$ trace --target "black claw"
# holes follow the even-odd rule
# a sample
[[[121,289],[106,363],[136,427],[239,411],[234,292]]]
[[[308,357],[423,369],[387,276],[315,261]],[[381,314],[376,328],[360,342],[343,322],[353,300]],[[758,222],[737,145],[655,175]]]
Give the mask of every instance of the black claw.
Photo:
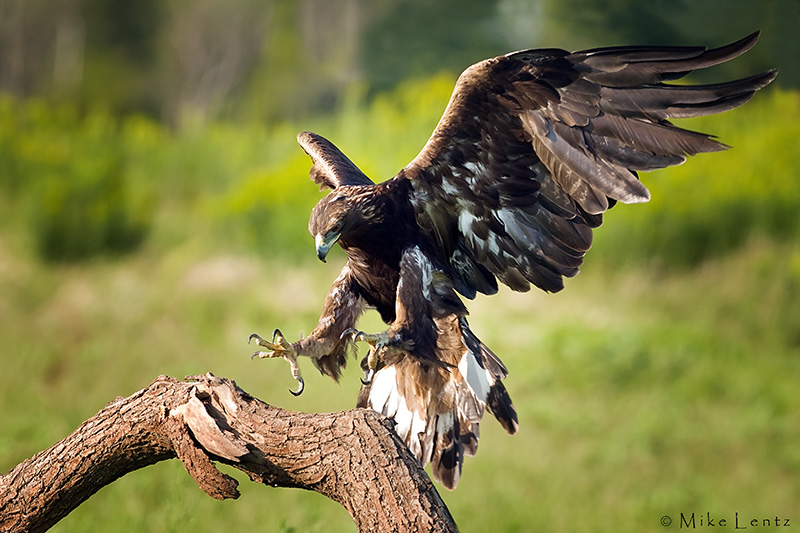
[[[262,338],[259,335],[254,333],[255,334],[251,334],[248,339],[248,344],[250,344],[250,343],[254,338],[258,339]]]
[[[361,332],[354,328],[347,328],[340,336],[340,340],[344,339],[348,336],[354,337],[360,333],[362,333]]]
[[[260,352],[254,352],[251,356],[251,360],[253,360],[258,356]]]
[[[304,389],[304,380],[301,378],[298,379],[299,384],[298,389],[297,391],[293,391],[290,389],[289,391],[292,395],[296,397],[301,395],[303,393]]]
[[[279,329],[276,328],[273,333],[272,342],[274,344],[275,344],[275,340],[278,335],[283,336]]]
[[[364,385],[370,385],[373,379],[375,374],[375,370],[371,370],[367,373],[365,373],[365,378],[361,378],[360,382]]]

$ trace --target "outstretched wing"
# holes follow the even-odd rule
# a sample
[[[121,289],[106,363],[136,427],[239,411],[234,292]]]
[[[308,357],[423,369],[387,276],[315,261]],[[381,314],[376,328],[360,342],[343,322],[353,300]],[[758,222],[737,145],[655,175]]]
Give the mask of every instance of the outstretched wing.
[[[374,183],[348,158],[332,143],[320,135],[306,131],[297,134],[297,141],[308,155],[312,158],[313,163],[310,173],[311,179],[322,188],[326,187],[333,189],[342,185],[373,185]]]
[[[456,288],[467,297],[497,291],[495,276],[516,291],[527,291],[531,283],[549,292],[563,289],[563,278],[575,275],[592,241],[592,228],[602,224],[602,214],[617,201],[631,203],[648,201],[649,193],[635,172],[681,164],[688,155],[728,148],[708,135],[679,128],[667,120],[722,112],[743,104],[777,75],[772,71],[726,83],[692,86],[669,85],[663,82],[680,78],[693,70],[722,63],[747,51],[757,42],[758,32],[737,42],[711,51],[703,47],[614,47],[575,52],[553,49],[520,51],[474,64],[461,75],[443,117],[422,152],[399,174],[413,181],[412,201],[419,226],[429,233],[453,271]]]

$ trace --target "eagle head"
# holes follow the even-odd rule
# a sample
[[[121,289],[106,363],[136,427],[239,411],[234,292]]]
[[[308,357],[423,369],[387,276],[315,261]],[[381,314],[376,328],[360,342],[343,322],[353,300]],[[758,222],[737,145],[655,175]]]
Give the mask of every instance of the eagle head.
[[[312,211],[309,223],[309,231],[315,239],[317,256],[323,263],[330,249],[341,237],[358,224],[362,218],[357,197],[352,195],[349,186],[339,186],[318,202]]]

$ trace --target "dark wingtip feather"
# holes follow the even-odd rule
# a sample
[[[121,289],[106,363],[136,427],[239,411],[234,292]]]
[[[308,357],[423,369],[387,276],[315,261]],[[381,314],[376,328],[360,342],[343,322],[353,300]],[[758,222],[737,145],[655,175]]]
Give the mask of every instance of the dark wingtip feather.
[[[743,81],[747,80],[750,84],[751,82],[751,87],[755,90],[759,90],[765,87],[771,83],[777,76],[779,72],[778,68],[773,68],[766,71],[741,80],[739,81]]]
[[[704,92],[709,95],[706,101],[687,103],[676,103],[669,106],[668,115],[672,118],[684,118],[714,114],[731,110],[740,106],[752,99],[756,92],[770,84],[776,77],[778,72],[775,68],[749,77],[728,82],[710,85],[702,85],[686,88],[686,90],[698,93]]]
[[[719,62],[724,62],[739,56],[751,49],[758,41],[760,34],[760,30],[756,30],[750,34],[729,44],[712,49],[706,51],[703,56],[709,59]]]
[[[702,54],[695,58],[691,58],[687,60],[670,62],[669,66],[662,71],[667,75],[661,79],[677,79],[682,77],[692,71],[717,65],[726,62],[739,56],[750,50],[757,43],[760,33],[758,30],[747,36],[732,43],[713,49],[704,51]]]

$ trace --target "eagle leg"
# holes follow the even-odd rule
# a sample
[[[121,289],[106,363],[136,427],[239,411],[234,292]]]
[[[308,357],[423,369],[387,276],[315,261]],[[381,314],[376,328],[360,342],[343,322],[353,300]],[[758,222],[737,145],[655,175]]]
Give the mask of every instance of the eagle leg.
[[[268,349],[265,351],[256,351],[251,355],[251,359],[257,358],[272,358],[281,357],[290,364],[292,377],[299,382],[297,391],[288,391],[295,396],[299,396],[304,391],[304,383],[297,360],[297,352],[290,342],[289,343],[277,328],[273,334],[272,342],[266,340],[256,334],[249,335],[248,343],[255,339],[257,345]]]

